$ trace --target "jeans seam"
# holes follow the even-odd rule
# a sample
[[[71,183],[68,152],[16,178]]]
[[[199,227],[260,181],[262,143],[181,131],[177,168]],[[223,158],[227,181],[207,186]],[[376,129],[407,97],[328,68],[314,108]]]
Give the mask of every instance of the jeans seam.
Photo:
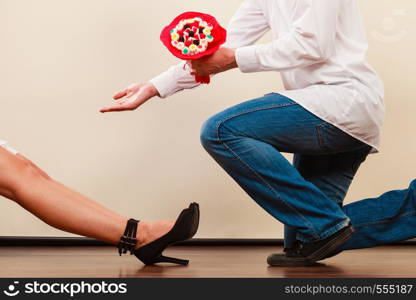
[[[393,218],[386,219],[378,221],[363,223],[354,225],[355,228],[368,226],[382,224],[390,222],[403,218],[411,216],[416,216],[416,211],[412,211],[410,212],[404,213],[397,216]]]
[[[235,157],[261,180],[271,192],[277,196],[283,203],[297,214],[305,223],[312,231],[315,238],[319,238],[319,235],[316,230],[312,223],[310,222],[300,213],[282,198],[277,191],[276,192],[265,179],[252,168],[236,153],[223,141],[221,140],[219,130],[222,125],[226,122],[236,117],[249,113],[276,108],[286,107],[289,106],[296,105],[298,104],[294,102],[294,103],[275,105],[268,107],[260,108],[244,111],[234,115],[230,116],[222,121],[218,123],[216,130],[218,142],[224,145],[226,149],[232,153]]]
[[[320,128],[320,125],[322,124],[317,125],[315,126],[318,137],[318,142],[321,148],[324,149],[325,149],[324,144],[324,143],[322,135]]]
[[[275,105],[259,108],[252,109],[243,111],[233,115],[229,116],[220,122],[219,123],[217,127],[217,129],[224,123],[232,119],[240,116],[245,114],[260,111],[267,110],[277,108],[279,108],[297,105],[299,105],[295,102],[290,102],[292,103],[288,103]]]
[[[296,102],[292,101],[291,103],[287,103],[283,104],[269,106],[260,108],[252,109],[240,112],[240,113],[229,116],[219,122],[216,128],[217,136],[218,141],[222,142],[219,137],[219,129],[221,126],[225,126],[225,124],[224,123],[230,120],[248,113],[256,112],[266,110],[270,110],[270,109],[287,107],[291,106],[298,105]],[[242,135],[242,136],[253,139],[258,141],[262,141],[251,137],[247,137],[249,136]]]

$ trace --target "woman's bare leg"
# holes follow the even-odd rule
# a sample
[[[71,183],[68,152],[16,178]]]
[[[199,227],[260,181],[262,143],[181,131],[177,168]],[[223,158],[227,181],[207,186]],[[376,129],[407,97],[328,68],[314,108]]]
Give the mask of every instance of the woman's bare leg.
[[[123,234],[128,218],[120,215],[109,209],[54,180],[23,156],[15,155],[0,147],[0,194],[14,201],[48,224],[60,230],[98,239],[116,245]],[[140,222],[138,226],[138,242],[137,247],[147,244],[168,232],[172,227],[175,221],[160,221],[158,222]]]

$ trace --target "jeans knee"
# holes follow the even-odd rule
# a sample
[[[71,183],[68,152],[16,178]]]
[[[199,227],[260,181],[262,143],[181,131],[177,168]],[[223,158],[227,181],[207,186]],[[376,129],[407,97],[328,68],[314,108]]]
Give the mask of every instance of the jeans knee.
[[[218,142],[217,131],[219,124],[220,123],[216,120],[215,115],[204,122],[201,128],[200,135],[200,139],[201,143],[205,150],[207,150],[209,153],[212,148],[214,144]]]

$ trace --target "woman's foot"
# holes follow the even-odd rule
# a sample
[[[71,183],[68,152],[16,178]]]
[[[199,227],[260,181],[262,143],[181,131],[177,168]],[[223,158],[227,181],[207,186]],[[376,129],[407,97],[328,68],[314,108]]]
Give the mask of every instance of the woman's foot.
[[[166,234],[174,227],[175,221],[173,220],[166,220],[168,221],[145,222],[138,222],[137,237],[138,243],[137,241],[136,249],[148,244],[152,242]]]
[[[163,251],[168,247],[176,243],[190,239],[195,235],[198,229],[200,212],[199,214],[199,205],[196,203],[191,203],[190,206],[182,211],[175,222],[169,221],[164,221],[152,223],[143,223],[143,232],[147,232],[142,239],[138,241],[138,247],[134,251],[135,256],[146,265],[153,265],[157,263],[171,263],[181,265],[188,265],[189,260],[164,256]],[[140,237],[140,227],[139,229],[139,239]]]

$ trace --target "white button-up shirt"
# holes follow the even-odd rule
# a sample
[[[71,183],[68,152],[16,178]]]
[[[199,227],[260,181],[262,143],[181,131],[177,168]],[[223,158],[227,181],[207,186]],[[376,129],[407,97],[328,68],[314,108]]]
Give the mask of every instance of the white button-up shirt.
[[[236,59],[239,69],[244,72],[277,71],[281,73],[285,89],[279,93],[290,98],[315,115],[373,147],[373,152],[377,151],[379,146],[380,132],[384,117],[384,90],[382,81],[366,61],[366,55],[368,44],[357,0],[245,0],[229,23],[227,43],[223,46],[236,49]],[[195,79],[180,63],[151,80],[163,98],[185,89],[196,87]],[[254,45],[256,41],[262,37],[268,30],[272,31],[273,41],[265,44]]]

